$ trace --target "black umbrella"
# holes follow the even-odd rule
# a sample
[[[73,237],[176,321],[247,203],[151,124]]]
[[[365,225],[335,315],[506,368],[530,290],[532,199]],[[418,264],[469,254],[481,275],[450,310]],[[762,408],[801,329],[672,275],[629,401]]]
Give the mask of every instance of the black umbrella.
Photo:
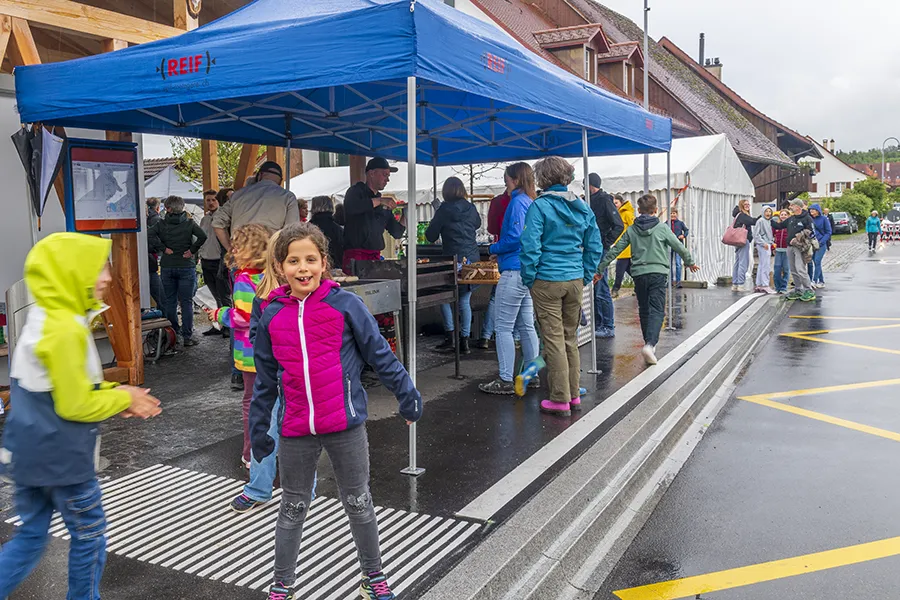
[[[38,219],[38,229],[41,229],[41,219],[52,184],[61,169],[64,155],[63,148],[64,142],[59,138],[45,131],[38,125],[21,127],[11,138],[25,170],[29,197],[34,211]],[[48,140],[53,142],[53,148],[44,148],[45,135]],[[45,156],[48,150],[50,154]]]

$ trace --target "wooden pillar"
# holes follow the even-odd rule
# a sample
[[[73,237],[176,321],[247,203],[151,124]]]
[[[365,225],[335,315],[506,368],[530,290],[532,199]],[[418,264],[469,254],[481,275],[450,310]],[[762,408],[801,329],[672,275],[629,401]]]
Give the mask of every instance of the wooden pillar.
[[[218,156],[217,145],[215,141],[205,140],[201,140],[202,166],[202,180],[203,190],[219,190]]]
[[[138,260],[138,238],[136,233],[116,233],[111,235],[112,245],[111,258],[111,272],[113,280],[109,290],[107,301],[111,308],[103,314],[109,339],[115,354],[119,370],[127,372],[127,382],[132,385],[141,385],[144,379],[143,345],[141,327],[140,302],[140,280]],[[132,134],[107,131],[106,138],[111,141],[132,141]]]
[[[245,184],[247,178],[252,175],[256,165],[256,161],[259,154],[259,146],[251,144],[244,144],[240,155],[239,162],[235,176],[234,187],[235,190],[241,189]]]
[[[190,0],[173,0],[174,16],[174,24],[175,28],[189,31],[199,27],[199,14],[193,13],[190,9]]]
[[[303,150],[294,148],[291,152],[291,176],[294,177],[304,172],[303,161]]]
[[[285,167],[285,150],[281,147],[268,145],[266,148],[266,160],[271,161],[277,162],[281,167],[283,172]]]
[[[365,166],[367,161],[365,156],[350,155],[349,159],[350,161],[349,168],[350,166],[350,185],[353,185],[358,182],[365,180]]]

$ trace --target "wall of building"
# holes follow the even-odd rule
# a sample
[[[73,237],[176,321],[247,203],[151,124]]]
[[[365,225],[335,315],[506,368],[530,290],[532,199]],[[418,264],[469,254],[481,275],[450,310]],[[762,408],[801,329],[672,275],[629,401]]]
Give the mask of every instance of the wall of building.
[[[844,186],[849,183],[851,188],[857,182],[865,180],[866,176],[847,165],[817,144],[818,149],[823,156],[822,160],[806,159],[801,159],[801,163],[815,165],[819,162],[819,169],[813,178],[815,190],[809,192],[810,198],[821,198],[838,197],[842,195]],[[831,191],[831,183],[835,183],[835,191]]]

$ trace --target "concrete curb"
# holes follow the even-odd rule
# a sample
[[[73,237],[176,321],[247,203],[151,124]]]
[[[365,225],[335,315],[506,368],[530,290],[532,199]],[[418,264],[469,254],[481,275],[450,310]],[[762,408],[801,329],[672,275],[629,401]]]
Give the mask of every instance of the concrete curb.
[[[476,547],[474,551],[423,596],[424,600],[436,600],[450,597],[477,600],[515,600],[560,598],[587,600],[596,593],[676,475],[731,392],[732,383],[777,319],[786,312],[788,304],[749,296],[727,318],[690,347],[683,360],[675,360],[659,384],[623,418]],[[591,413],[601,410],[615,395]]]

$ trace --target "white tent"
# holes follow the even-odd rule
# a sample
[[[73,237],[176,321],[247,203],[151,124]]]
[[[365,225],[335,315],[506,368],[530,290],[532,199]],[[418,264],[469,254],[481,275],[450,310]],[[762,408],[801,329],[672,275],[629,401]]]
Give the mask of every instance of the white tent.
[[[706,281],[713,285],[719,276],[732,274],[734,250],[721,243],[721,237],[732,218],[732,210],[742,198],[752,199],[756,192],[751,180],[725,135],[710,136],[674,139],[671,150],[671,181],[670,198],[674,201],[677,192],[687,186],[677,201],[679,217],[689,227],[688,247],[701,269],[697,274],[689,274],[690,279]],[[643,155],[589,158],[589,169],[601,176],[603,189],[611,194],[620,193],[634,204],[643,192]],[[660,200],[660,213],[664,213],[666,196],[666,154],[651,154],[650,159],[650,191]],[[580,193],[583,188],[583,175],[582,162],[576,164],[576,181],[570,188]]]
[[[186,203],[203,205],[203,191],[197,182],[183,180],[173,166],[168,166],[155,175],[144,183],[145,189],[145,197],[157,197],[162,201],[167,197],[173,195],[182,197]]]

